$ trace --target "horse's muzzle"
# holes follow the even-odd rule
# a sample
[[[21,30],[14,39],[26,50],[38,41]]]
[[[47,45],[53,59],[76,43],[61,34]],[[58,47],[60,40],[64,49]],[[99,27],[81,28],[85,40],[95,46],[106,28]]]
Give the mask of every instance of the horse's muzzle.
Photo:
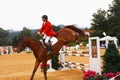
[[[20,53],[21,51],[17,49],[17,51],[16,49],[17,53]]]
[[[22,49],[18,49],[16,50],[17,52],[18,53],[22,52]]]

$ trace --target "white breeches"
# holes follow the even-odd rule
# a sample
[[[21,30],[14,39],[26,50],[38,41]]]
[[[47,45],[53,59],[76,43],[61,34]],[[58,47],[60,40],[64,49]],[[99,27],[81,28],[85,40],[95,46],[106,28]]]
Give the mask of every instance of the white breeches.
[[[46,35],[47,34],[44,34],[43,39],[45,39],[45,43],[49,43],[47,42],[49,41],[51,37]]]
[[[48,43],[49,39],[50,40],[52,45],[53,45],[58,41],[56,37],[52,36],[54,37],[50,37],[45,34],[44,33],[43,39],[45,39],[45,43]]]

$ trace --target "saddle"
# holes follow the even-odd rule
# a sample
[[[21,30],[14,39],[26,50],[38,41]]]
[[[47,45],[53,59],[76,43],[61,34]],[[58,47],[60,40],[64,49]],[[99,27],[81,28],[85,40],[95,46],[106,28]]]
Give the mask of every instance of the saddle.
[[[57,43],[58,39],[56,37],[52,37],[49,41],[52,47],[55,43]],[[42,38],[40,41],[44,46],[45,48],[45,44]]]
[[[46,47],[47,49],[49,54],[52,54],[52,47],[56,42],[57,44],[58,39],[57,41],[57,38],[53,37],[48,41],[49,45],[46,45],[45,40],[46,39],[42,39],[41,41],[45,49]]]

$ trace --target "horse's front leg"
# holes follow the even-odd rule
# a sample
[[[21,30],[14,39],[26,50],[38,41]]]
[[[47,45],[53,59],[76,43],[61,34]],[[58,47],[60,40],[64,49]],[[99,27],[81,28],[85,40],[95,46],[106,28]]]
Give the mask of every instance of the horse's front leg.
[[[41,62],[36,59],[35,65],[31,76],[30,80],[33,80],[34,75],[39,66],[40,63]]]
[[[42,62],[43,66],[44,76],[45,80],[47,80],[47,74],[46,76],[47,72],[47,65],[46,67],[47,61],[43,61],[45,62]]]

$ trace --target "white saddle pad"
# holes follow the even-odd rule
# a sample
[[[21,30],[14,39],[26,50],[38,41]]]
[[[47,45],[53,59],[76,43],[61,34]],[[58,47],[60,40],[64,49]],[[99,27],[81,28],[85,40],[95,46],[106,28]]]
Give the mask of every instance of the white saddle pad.
[[[55,37],[53,37],[50,39],[52,46],[56,43],[57,43],[58,39]],[[39,41],[42,42],[43,45],[43,41],[41,40]]]

